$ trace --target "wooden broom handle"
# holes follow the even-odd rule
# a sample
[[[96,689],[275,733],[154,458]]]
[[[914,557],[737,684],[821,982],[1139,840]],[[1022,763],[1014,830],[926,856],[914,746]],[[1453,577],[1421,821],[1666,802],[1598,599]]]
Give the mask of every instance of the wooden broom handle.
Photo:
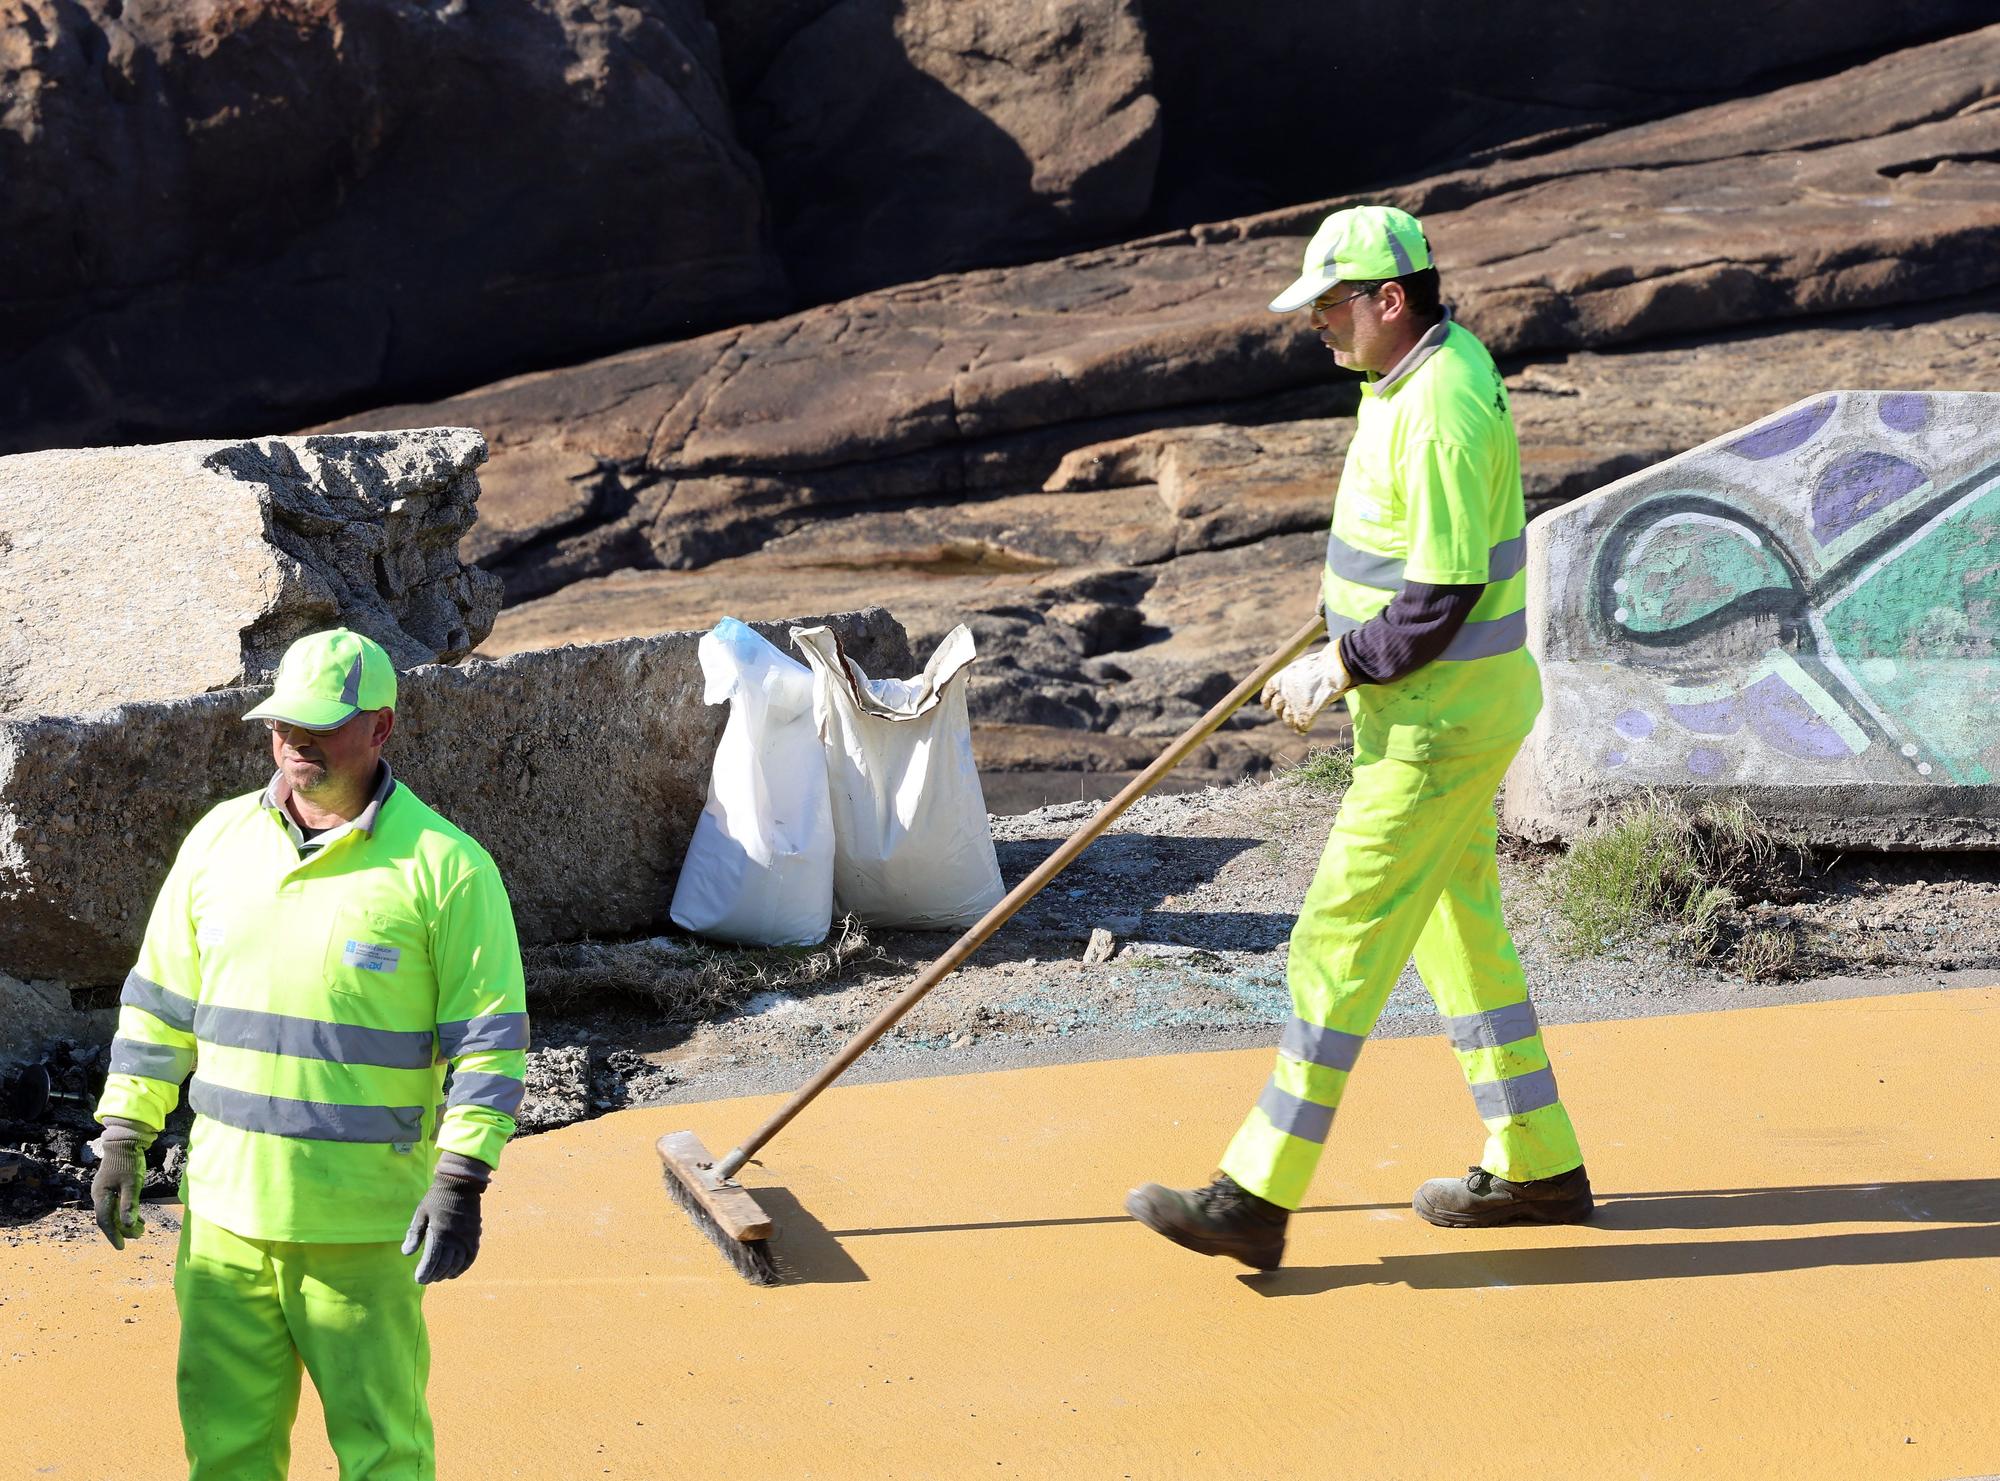
[[[1303,654],[1324,631],[1323,619],[1317,615],[1182,735],[959,938],[849,1042],[750,1137],[715,1165],[717,1179],[730,1179],[737,1171],[927,994],[954,970],[1129,808],[1264,687],[1279,670]]]

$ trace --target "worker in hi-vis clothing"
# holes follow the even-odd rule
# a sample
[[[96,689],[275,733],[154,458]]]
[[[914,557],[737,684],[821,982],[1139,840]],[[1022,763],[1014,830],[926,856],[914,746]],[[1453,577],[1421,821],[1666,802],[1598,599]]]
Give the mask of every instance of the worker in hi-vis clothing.
[[[1301,733],[1325,705],[1344,695],[1354,722],[1354,774],[1291,936],[1287,972],[1293,1003],[1270,1078],[1207,1187],[1183,1192],[1148,1183],[1126,1200],[1133,1217],[1183,1246],[1270,1270],[1280,1263],[1289,1213],[1301,1206],[1356,1058],[1410,956],[1437,1004],[1487,1133],[1482,1159],[1464,1178],[1429,1180],[1415,1192],[1414,1209],[1435,1225],[1473,1227],[1520,1221],[1577,1222],[1592,1212],[1591,1191],[1504,919],[1496,863],[1496,789],[1542,705],[1538,669],[1525,644],[1524,506],[1516,439],[1504,383],[1485,347],[1440,305],[1438,276],[1420,223],[1399,209],[1363,205],[1329,215],[1306,248],[1302,275],[1269,306],[1279,313],[1310,306],[1310,323],[1339,364],[1365,373],[1354,433],[1339,483],[1321,588],[1330,643],[1282,669],[1265,688],[1262,702]]]
[[[100,1165],[92,1189],[98,1224],[115,1248],[144,1230],[137,1206],[147,1151],[186,1082],[194,1120],[181,1194],[185,1209],[173,1282],[182,1326],[176,1381],[191,1481],[258,1481],[286,1476],[303,1366],[317,1389],[343,1481],[417,1481],[437,1474],[426,1390],[430,1353],[421,1307],[424,1285],[463,1274],[479,1251],[481,1195],[512,1131],[523,1092],[528,1031],[522,965],[510,904],[491,856],[392,777],[380,754],[393,729],[397,677],[384,650],[365,636],[341,629],[301,638],[284,654],[271,696],[244,718],[267,723],[276,772],[265,789],[219,804],[194,826],[167,875],[123,993],[109,1076],[98,1110]]]

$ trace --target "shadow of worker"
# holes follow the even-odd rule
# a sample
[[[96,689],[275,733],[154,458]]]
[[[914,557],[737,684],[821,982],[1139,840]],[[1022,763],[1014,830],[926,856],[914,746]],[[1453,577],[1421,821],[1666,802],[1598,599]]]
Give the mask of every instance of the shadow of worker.
[[[1268,1297],[1312,1295],[1355,1285],[1398,1284],[1422,1291],[1512,1286],[1550,1286],[1775,1273],[1800,1270],[2000,1257],[2000,1178],[1645,1193],[1601,1196],[1598,1211],[1579,1233],[1784,1227],[1812,1224],[1907,1223],[1939,1227],[1730,1240],[1672,1240],[1609,1244],[1573,1244],[1541,1248],[1468,1248],[1446,1253],[1384,1256],[1371,1265],[1283,1268],[1268,1275],[1244,1275],[1244,1284]]]

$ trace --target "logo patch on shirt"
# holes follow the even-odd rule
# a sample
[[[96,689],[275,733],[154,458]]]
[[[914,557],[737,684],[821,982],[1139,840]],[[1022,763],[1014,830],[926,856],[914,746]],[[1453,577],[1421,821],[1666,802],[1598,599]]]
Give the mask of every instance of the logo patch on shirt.
[[[391,973],[398,969],[401,949],[383,944],[354,941],[346,940],[342,959],[345,965],[364,971]]]
[[[198,926],[196,935],[198,948],[204,950],[217,948],[224,944],[225,934],[219,925],[203,923]]]

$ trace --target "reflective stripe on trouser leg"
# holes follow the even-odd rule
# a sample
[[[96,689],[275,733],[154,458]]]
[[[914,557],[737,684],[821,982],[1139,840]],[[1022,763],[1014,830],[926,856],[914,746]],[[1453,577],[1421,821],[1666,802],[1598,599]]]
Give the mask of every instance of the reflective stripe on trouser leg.
[[[1568,1114],[1559,1101],[1550,1062],[1528,997],[1524,973],[1504,920],[1495,852],[1497,831],[1490,807],[1455,865],[1415,948],[1416,965],[1445,1020],[1447,1033],[1471,1089],[1474,1105],[1489,1133],[1479,1165],[1510,1182],[1556,1176],[1581,1165],[1583,1159]]]
[[[1294,1009],[1270,1082],[1222,1157],[1221,1169],[1247,1190],[1289,1209],[1301,1206],[1354,1059],[1336,1046],[1357,1045],[1371,1030],[1483,805],[1490,817],[1492,786],[1468,801],[1457,763],[1372,757],[1359,760],[1291,937],[1287,971]]]
[[[313,1377],[342,1474],[377,1481],[435,1481],[434,1443],[425,1395],[430,1353],[421,1312],[422,1289],[411,1278],[416,1256],[403,1257],[395,1244],[304,1244],[242,1239],[190,1213],[186,1216],[176,1286],[182,1313],[180,1392],[192,1480],[284,1477],[302,1362]]]

